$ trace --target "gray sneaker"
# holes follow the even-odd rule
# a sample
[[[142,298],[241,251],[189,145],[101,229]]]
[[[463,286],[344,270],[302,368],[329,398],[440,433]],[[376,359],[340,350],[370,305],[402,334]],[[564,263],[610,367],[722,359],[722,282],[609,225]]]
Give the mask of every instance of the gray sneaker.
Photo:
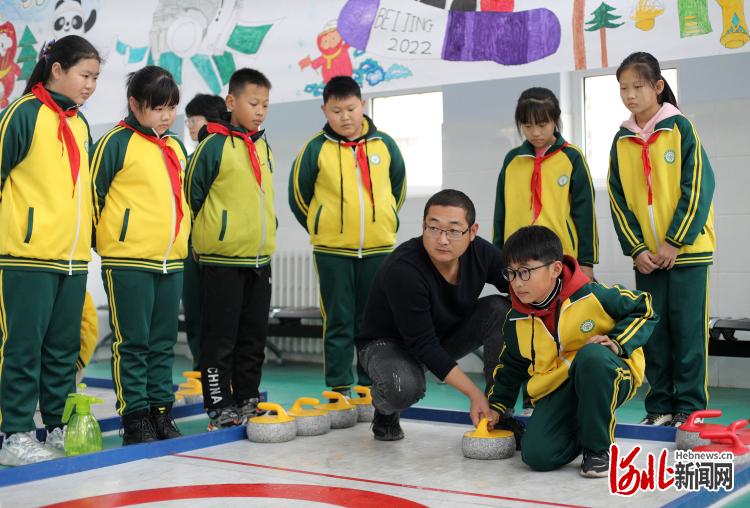
[[[0,464],[7,466],[15,466],[31,464],[49,460],[57,458],[55,454],[45,448],[35,437],[35,430],[28,433],[17,432],[4,440],[2,448],[0,448]]]
[[[56,456],[61,457],[65,455],[64,446],[64,429],[59,427],[55,427],[51,432],[48,432],[44,446],[47,450],[55,454]]]
[[[207,429],[209,432],[212,431],[236,426],[241,424],[240,418],[235,408],[231,406],[217,410],[211,410],[208,412],[209,422]]]

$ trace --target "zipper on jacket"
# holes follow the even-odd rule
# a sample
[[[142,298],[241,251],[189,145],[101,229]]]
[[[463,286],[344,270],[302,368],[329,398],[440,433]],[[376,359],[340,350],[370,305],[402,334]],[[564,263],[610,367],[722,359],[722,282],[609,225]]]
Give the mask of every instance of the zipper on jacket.
[[[173,246],[175,239],[175,232],[174,234],[176,219],[176,206],[174,197],[171,191],[171,180],[169,176],[169,168],[163,152],[161,152],[168,184],[170,189],[171,217],[170,239],[163,261],[163,273],[167,275],[167,262],[169,254]]]
[[[68,274],[71,275],[73,274],[73,259],[75,251],[79,238],[80,234],[81,218],[81,190],[79,185],[80,181],[80,171],[76,183],[76,187],[78,188],[77,211],[78,209],[77,218],[76,231],[72,248],[70,253],[69,260],[69,269]]]
[[[256,259],[256,268],[260,267],[259,266],[259,261],[261,253],[266,241],[266,223],[264,209],[264,201],[265,193],[260,185],[259,188],[259,193],[260,199],[259,204],[261,220],[261,241],[259,246],[258,253]]]
[[[363,183],[361,175],[361,168],[360,168],[356,158],[356,153],[353,148],[353,152],[355,160],[355,172],[357,176],[358,188],[358,194],[360,209],[360,233],[358,253],[358,258],[362,259],[362,253],[365,234],[365,225],[363,189]]]

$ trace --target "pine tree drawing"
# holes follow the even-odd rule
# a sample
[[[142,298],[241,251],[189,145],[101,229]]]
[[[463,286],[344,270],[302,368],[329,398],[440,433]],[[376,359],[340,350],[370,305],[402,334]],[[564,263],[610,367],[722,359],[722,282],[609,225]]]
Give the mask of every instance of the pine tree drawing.
[[[612,14],[615,8],[603,2],[591,13],[592,18],[585,23],[589,26],[584,30],[593,32],[599,30],[600,34],[601,56],[601,63],[603,68],[608,67],[606,29],[613,29],[625,24],[614,22],[622,17]]]
[[[37,41],[27,25],[24,30],[23,34],[19,43],[20,52],[17,58],[17,63],[21,65],[21,69],[22,73],[19,79],[28,81],[37,60],[37,52],[34,48],[34,45]]]

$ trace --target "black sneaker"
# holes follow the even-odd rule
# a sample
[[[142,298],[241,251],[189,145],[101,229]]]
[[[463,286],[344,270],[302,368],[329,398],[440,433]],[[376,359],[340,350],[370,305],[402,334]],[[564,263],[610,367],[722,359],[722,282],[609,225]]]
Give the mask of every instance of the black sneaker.
[[[153,426],[152,420],[148,410],[140,411],[128,414],[122,416],[122,431],[121,436],[123,440],[123,446],[156,441],[159,439]]]
[[[265,412],[258,409],[257,407],[259,402],[259,398],[252,398],[242,401],[238,402],[236,405],[236,411],[239,417],[241,424],[246,424],[250,418],[263,415]]]
[[[608,476],[610,455],[608,449],[600,452],[595,452],[584,450],[580,473],[582,477],[595,478],[603,478]]]
[[[690,414],[691,413],[680,412],[676,412],[672,418],[671,423],[670,421],[669,426],[673,427],[678,428],[685,423]]]
[[[241,424],[241,420],[239,415],[234,407],[231,406],[223,408],[208,411],[209,421],[207,429],[208,431],[212,431],[236,426]]]
[[[389,415],[385,415],[375,410],[374,417],[371,427],[375,440],[384,441],[396,441],[404,438],[404,433],[400,426],[400,417],[398,412]]]
[[[652,413],[648,413],[644,419],[639,423],[643,425],[658,426],[665,426],[669,425],[672,420],[672,414]]]
[[[154,429],[159,440],[171,439],[172,438],[181,437],[182,435],[177,427],[175,422],[171,415],[171,408],[167,406],[151,408],[151,416]]]

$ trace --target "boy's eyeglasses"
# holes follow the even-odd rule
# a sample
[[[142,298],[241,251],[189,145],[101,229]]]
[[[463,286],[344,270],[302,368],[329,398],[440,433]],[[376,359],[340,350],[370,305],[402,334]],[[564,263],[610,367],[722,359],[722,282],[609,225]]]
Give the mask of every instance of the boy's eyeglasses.
[[[444,232],[449,240],[459,240],[469,231],[471,227],[469,227],[463,231],[455,229],[444,230],[440,228],[434,226],[430,226],[424,225],[424,231],[430,236],[434,238],[439,238]]]
[[[554,263],[554,260],[545,264],[538,266],[530,268],[526,268],[526,267],[516,270],[508,268],[504,268],[501,273],[503,277],[506,281],[511,282],[517,278],[518,276],[522,281],[526,281],[530,280],[531,274],[533,271],[550,265]]]

